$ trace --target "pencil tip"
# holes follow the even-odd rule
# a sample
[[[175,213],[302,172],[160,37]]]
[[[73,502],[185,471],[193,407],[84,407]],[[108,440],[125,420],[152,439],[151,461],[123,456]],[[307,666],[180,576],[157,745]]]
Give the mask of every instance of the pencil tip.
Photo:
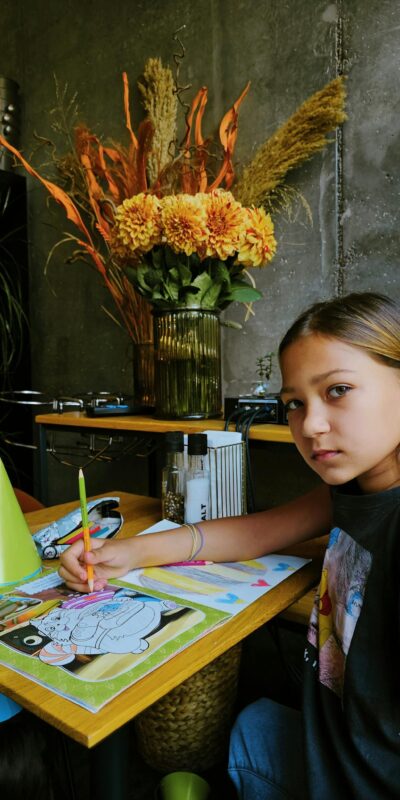
[[[90,592],[91,593],[93,593],[94,589],[94,579],[90,579],[88,580],[88,584]]]
[[[78,472],[79,477],[83,477],[83,473],[82,468],[79,468],[79,474]]]

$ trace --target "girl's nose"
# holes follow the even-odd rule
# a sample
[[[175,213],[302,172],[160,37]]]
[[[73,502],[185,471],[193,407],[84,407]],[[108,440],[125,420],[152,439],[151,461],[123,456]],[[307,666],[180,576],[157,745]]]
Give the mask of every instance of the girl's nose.
[[[314,404],[306,408],[303,419],[303,436],[310,438],[310,437],[314,437],[320,434],[329,432],[330,428],[330,424],[326,414],[323,408],[320,404],[315,405]]]

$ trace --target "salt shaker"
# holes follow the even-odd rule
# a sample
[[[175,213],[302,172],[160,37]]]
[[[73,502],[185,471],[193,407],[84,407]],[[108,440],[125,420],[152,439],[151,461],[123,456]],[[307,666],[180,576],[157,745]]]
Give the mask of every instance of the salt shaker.
[[[196,523],[210,518],[210,474],[208,464],[207,435],[200,433],[188,434],[188,466],[186,474],[185,489],[185,522]]]

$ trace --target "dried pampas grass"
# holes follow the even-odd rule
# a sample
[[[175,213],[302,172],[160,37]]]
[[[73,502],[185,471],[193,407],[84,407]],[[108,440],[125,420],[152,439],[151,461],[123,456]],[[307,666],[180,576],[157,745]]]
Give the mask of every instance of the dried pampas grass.
[[[236,198],[244,205],[263,205],[269,208],[274,204],[277,198],[285,194],[285,189],[282,185],[288,172],[321,150],[331,141],[326,135],[347,119],[344,108],[346,94],[344,77],[338,77],[307,99],[291,117],[260,147],[252,161],[245,169],[233,190]]]
[[[143,106],[146,111],[153,129],[152,150],[148,157],[147,168],[149,183],[153,184],[162,170],[172,161],[174,154],[174,145],[176,137],[177,99],[175,84],[171,70],[167,67],[163,67],[160,58],[149,58],[145,64],[142,82],[138,81],[138,88],[140,92]]]

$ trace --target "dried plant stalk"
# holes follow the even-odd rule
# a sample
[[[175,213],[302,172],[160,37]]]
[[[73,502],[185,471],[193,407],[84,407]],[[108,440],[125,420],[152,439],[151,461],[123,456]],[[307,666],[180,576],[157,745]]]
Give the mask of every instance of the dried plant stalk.
[[[344,77],[338,77],[307,99],[291,117],[260,147],[252,161],[244,170],[234,189],[235,197],[244,205],[269,205],[268,199],[284,181],[288,172],[324,148],[331,140],[326,136],[347,118],[344,109],[346,95],[344,81]]]
[[[143,82],[138,82],[138,87],[142,97],[142,103],[147,113],[153,129],[152,149],[147,161],[147,170],[150,186],[154,183],[161,172],[171,161],[174,155],[174,144],[176,137],[177,97],[172,71],[167,67],[163,67],[160,58],[149,58],[145,64],[143,76]]]

